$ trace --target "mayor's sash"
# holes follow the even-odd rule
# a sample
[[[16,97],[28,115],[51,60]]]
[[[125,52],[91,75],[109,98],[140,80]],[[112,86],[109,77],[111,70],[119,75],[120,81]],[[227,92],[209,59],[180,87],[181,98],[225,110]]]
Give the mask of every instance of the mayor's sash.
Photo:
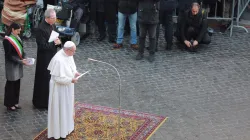
[[[24,59],[22,57],[23,53],[23,49],[22,46],[15,36],[11,35],[9,36],[5,36],[5,40],[6,38],[12,45],[15,49],[20,58],[20,59]]]

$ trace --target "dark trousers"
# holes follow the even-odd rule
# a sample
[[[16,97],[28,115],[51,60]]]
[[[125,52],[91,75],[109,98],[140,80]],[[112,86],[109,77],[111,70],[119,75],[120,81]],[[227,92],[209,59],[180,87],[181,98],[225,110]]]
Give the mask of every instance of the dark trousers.
[[[189,27],[186,29],[185,36],[188,41],[192,40],[196,40],[197,36],[199,35],[199,31],[196,29],[192,27]],[[207,31],[203,36],[201,42],[200,40],[199,44],[208,44],[211,42],[211,38],[208,34]]]
[[[117,34],[116,36],[117,30],[117,26],[116,21],[112,22],[108,22],[108,32],[109,40],[116,40],[116,38]]]
[[[180,27],[181,29],[181,23],[182,23],[184,19],[184,15],[185,11],[181,10],[179,10],[178,13],[177,21],[177,25],[176,29],[175,36],[178,38],[180,34],[180,29],[181,31]]]
[[[172,46],[173,42],[172,44],[173,38],[173,21],[172,14],[173,16],[173,12],[172,10],[170,11],[163,11],[160,16],[160,20],[162,24],[165,28],[164,38],[168,45]],[[156,35],[157,41],[156,46],[158,46],[158,41],[160,29],[160,24],[158,24],[157,29]]]
[[[96,19],[97,17],[96,25],[97,25],[100,36],[105,36],[106,34],[105,18],[105,13],[103,12],[96,12]]]
[[[116,40],[117,32],[117,23],[118,25],[117,21],[118,5],[118,1],[116,0],[117,1],[111,0],[107,0],[107,2],[106,0],[104,4],[105,18],[107,23],[108,29],[107,29],[108,31],[109,41],[113,41],[112,42]]]
[[[11,107],[19,103],[20,87],[20,79],[16,81],[8,81],[8,80],[6,81],[5,90],[4,101],[4,105],[7,107]]]
[[[152,56],[155,52],[156,40],[156,32],[157,24],[147,24],[139,23],[140,34],[139,37],[139,53],[144,53],[145,44],[146,40],[146,36],[148,32],[149,38],[149,52]]]

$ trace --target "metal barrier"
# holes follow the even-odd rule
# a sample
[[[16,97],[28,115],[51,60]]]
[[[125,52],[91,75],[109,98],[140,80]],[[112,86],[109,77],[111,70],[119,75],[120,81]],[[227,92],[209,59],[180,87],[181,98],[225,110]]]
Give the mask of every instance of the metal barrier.
[[[208,19],[223,20],[227,20],[231,21],[231,25],[229,26],[230,28],[230,38],[232,35],[233,31],[233,27],[237,27],[242,28],[248,33],[248,31],[244,26],[240,26],[239,24],[239,20],[241,16],[246,8],[250,1],[250,0],[233,0],[232,2],[231,9],[232,13],[231,11],[231,17],[227,18],[226,18],[224,14],[225,4],[226,6],[225,0],[223,0],[223,12],[222,17],[217,17],[217,3],[216,1],[215,13],[215,17],[208,17]],[[236,21],[236,25],[234,24],[235,6],[237,6]]]
[[[227,17],[225,17],[226,0],[220,0],[224,3],[222,4],[223,8],[222,8],[223,10],[222,17],[217,17],[218,2],[219,1],[215,2],[215,16],[213,17],[207,17],[207,19],[216,20],[225,20],[230,22],[230,25],[228,29],[230,29],[230,38],[232,35],[233,31],[233,27],[238,27],[242,28],[247,32],[249,31],[243,26],[239,26],[239,20],[242,14],[246,8],[248,4],[250,1],[250,0],[237,0],[233,0],[230,6],[231,10],[231,16]],[[235,7],[236,3],[237,5],[237,10],[236,25],[234,25],[234,21]],[[178,17],[176,13],[177,11],[175,10],[173,17],[175,20]],[[201,6],[202,8],[203,4],[201,1]],[[211,9],[208,7],[210,9],[205,9],[209,11]],[[237,1],[237,3],[235,2]]]
[[[231,9],[231,17],[225,17],[226,1],[227,0],[220,0],[224,3],[222,4],[223,8],[222,17],[217,17],[218,1],[215,2],[215,16],[213,17],[207,17],[207,19],[218,20],[225,20],[230,21],[230,27],[229,25],[230,29],[230,37],[232,36],[233,28],[234,10],[235,10],[234,8],[235,4],[235,0],[233,0],[232,4],[230,5]],[[201,4],[202,6],[202,3]]]
[[[248,33],[248,31],[244,26],[240,26],[239,24],[239,20],[241,16],[245,10],[248,5],[250,1],[250,0],[238,0],[237,3],[237,14],[236,21],[236,25],[233,25],[233,27],[237,27],[242,28]]]

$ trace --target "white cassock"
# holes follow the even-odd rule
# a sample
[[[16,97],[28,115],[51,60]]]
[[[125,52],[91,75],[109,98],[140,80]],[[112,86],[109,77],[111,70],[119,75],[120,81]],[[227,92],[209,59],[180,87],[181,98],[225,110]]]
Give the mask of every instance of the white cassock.
[[[74,61],[73,56],[67,56],[63,49],[61,49],[52,59],[48,67],[48,69],[50,72],[51,76],[49,92],[48,118],[48,138],[54,137],[56,139],[61,138],[59,137],[64,138],[74,130],[74,117],[73,119],[74,113],[74,84],[72,83],[71,82],[75,75],[76,71],[76,66]]]

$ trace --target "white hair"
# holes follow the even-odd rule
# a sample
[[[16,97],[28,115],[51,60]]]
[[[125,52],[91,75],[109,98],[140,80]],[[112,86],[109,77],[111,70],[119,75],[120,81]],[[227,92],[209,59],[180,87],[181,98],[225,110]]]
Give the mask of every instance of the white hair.
[[[50,17],[53,12],[55,12],[55,10],[51,8],[47,9],[46,9],[44,13],[44,17],[46,18],[50,18]]]

